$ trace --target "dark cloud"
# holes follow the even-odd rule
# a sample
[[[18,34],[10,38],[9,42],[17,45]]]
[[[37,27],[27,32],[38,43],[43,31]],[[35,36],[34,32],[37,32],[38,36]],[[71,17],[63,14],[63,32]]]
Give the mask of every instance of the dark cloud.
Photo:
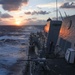
[[[1,4],[4,10],[13,11],[18,10],[22,5],[23,4],[27,4],[28,0],[0,0],[0,4]]]
[[[27,19],[24,20],[31,21],[32,21],[32,18],[29,18]]]
[[[24,22],[25,22],[25,19],[27,21],[27,25],[45,25],[46,21],[47,20],[39,20],[35,17],[33,18],[24,19]],[[24,24],[26,23],[24,23],[22,23]]]
[[[34,20],[38,18],[34,17],[32,19]]]
[[[29,15],[33,14],[29,11],[27,12],[24,13],[28,15]]]
[[[36,16],[35,18],[34,16],[33,18],[24,19],[28,21],[37,20]]]
[[[44,11],[40,10],[42,11],[37,11],[29,12],[31,11],[25,12],[25,14],[30,15],[45,15],[50,13],[51,12]]]
[[[51,12],[43,11],[37,11],[39,12],[35,11],[31,13],[33,14],[31,15],[36,15],[34,14],[38,15],[41,14],[42,15],[49,14]]]
[[[75,3],[73,2],[69,3],[71,2],[67,2],[65,3],[61,6],[59,7],[62,8],[75,8]]]
[[[3,13],[5,14],[1,14],[1,18],[13,18],[13,16],[12,16],[7,13]]]
[[[44,20],[39,20],[33,21],[35,20],[30,20],[30,22],[29,20],[27,24],[30,25],[45,25],[46,21]]]

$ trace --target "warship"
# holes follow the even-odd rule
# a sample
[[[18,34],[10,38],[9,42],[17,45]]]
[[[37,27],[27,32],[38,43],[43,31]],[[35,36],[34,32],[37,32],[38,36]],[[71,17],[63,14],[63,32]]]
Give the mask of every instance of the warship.
[[[24,74],[29,75],[75,75],[75,42],[74,44],[75,39],[74,38],[70,38],[75,35],[73,34],[69,39],[69,36],[68,35],[71,34],[73,33],[71,32],[67,35],[66,33],[68,33],[68,32],[73,30],[73,27],[71,30],[71,26],[74,26],[73,22],[72,24],[73,20],[73,19],[69,17],[67,17],[63,19],[61,13],[59,12],[61,16],[62,20],[63,21],[58,20],[58,15],[57,0],[56,1],[56,15],[57,19],[55,20],[47,19],[47,24],[43,26],[43,30],[39,31],[35,33],[36,32],[31,33],[29,39],[29,44],[28,59],[25,61],[28,61],[27,67]],[[68,23],[65,23],[64,25],[65,20],[66,22],[68,19]],[[62,29],[66,28],[65,29],[65,30]],[[67,37],[66,39],[64,38]],[[72,46],[71,44],[72,42]]]
[[[75,59],[74,61],[75,57],[74,59],[75,54],[75,50],[71,49],[68,45],[67,49],[68,49],[65,53],[64,55],[63,53],[60,49],[60,47],[57,43],[59,38],[61,26],[62,26],[62,21],[55,20],[51,20],[50,17],[47,21],[47,23],[48,25],[43,26],[43,30],[41,31],[36,32],[35,34],[35,32],[30,34],[29,40],[29,44],[28,59],[25,61],[28,61],[28,63],[24,74],[29,75],[75,75],[75,62],[74,64]],[[67,51],[71,50],[73,52],[72,56],[66,54],[70,53]],[[71,59],[70,61],[70,57],[72,57]]]

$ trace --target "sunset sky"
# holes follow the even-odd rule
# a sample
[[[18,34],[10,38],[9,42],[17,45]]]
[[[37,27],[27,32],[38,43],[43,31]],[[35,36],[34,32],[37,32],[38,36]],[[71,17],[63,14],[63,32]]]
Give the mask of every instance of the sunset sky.
[[[0,25],[16,25],[14,24],[19,25],[19,24],[22,25],[38,25],[45,24],[47,19],[50,17],[52,19],[54,19],[56,16],[56,8],[55,10],[56,3],[55,5],[56,0],[0,0]],[[65,13],[64,12],[66,12],[66,14],[70,16],[71,15],[75,15],[75,0],[58,0],[58,10],[61,12],[62,16],[65,16]],[[60,18],[60,13],[59,16]]]

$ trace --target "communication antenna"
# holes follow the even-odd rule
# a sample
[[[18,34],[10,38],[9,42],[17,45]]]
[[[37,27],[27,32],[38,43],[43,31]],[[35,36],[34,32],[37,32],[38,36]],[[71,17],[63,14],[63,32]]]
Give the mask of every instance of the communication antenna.
[[[66,17],[68,17],[65,11],[64,12]]]
[[[59,14],[60,14],[62,21],[63,19],[62,15],[59,9]]]

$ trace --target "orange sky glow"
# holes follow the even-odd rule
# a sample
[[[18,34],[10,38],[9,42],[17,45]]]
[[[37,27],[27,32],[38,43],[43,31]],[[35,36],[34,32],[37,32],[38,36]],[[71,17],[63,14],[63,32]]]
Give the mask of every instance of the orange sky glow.
[[[56,19],[56,10],[55,9],[56,5],[56,1],[54,0],[17,0],[19,1],[15,0],[11,1],[13,0],[8,1],[10,0],[0,0],[0,25],[18,25],[16,26],[25,25],[44,25],[46,24],[46,20],[50,17],[51,19],[55,19],[54,18]],[[74,3],[75,1],[73,0],[69,1],[71,0],[58,0],[58,11],[59,9],[62,15],[62,17],[65,17],[65,13],[70,16],[73,15],[75,15],[75,7]],[[58,13],[58,17],[60,20],[60,13]]]

